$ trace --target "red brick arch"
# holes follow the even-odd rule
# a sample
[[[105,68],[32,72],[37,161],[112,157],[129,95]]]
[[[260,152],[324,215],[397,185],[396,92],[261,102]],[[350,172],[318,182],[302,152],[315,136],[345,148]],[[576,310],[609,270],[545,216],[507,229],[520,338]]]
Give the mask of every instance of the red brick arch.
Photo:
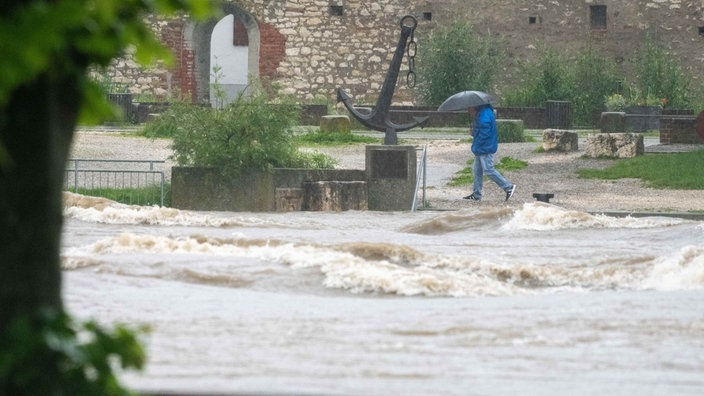
[[[203,22],[196,22],[189,20],[169,22],[168,28],[162,30],[162,40],[174,53],[176,60],[172,73],[172,84],[178,88],[182,96],[189,98],[195,103],[208,103],[210,95],[210,43],[213,30],[219,20],[214,19]],[[285,57],[285,36],[272,26],[268,24],[260,24],[254,15],[231,3],[225,3],[222,10],[226,14],[233,14],[238,22],[236,29],[246,33],[246,42],[249,48],[249,73],[256,77],[276,77],[279,65]]]

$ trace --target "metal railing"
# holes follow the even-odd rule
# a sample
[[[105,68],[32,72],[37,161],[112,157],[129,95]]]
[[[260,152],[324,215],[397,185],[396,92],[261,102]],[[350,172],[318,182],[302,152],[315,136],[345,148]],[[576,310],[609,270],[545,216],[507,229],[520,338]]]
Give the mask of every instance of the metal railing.
[[[426,192],[427,151],[427,146],[423,146],[421,150],[420,160],[417,166],[416,183],[414,196],[412,206],[412,211],[414,212],[417,210],[418,192],[420,188],[421,178],[422,180],[422,206],[424,209],[427,205],[426,196],[425,192]]]
[[[161,166],[166,161],[148,160],[109,160],[87,159],[69,159],[65,170],[64,185],[64,190],[95,196],[105,196],[109,192],[115,194],[117,190],[121,190],[122,197],[121,202],[134,205],[152,205],[157,203],[157,198],[160,206],[164,206],[165,175],[163,170],[157,170],[154,166]],[[146,168],[147,164],[149,169],[139,169]]]

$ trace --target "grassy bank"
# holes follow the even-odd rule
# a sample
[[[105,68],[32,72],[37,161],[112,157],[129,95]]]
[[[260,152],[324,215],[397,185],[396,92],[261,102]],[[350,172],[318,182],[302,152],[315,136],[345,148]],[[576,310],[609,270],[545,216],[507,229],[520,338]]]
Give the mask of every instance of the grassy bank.
[[[156,205],[161,205],[161,190],[160,186],[150,186],[141,188],[105,188],[91,189],[79,188],[76,192],[72,188],[71,191],[82,195],[100,197],[106,198],[110,200],[129,205],[151,206]],[[168,183],[164,185],[164,199],[163,206],[167,207],[171,207],[171,185]]]
[[[692,152],[665,154],[650,154],[627,159],[619,160],[606,169],[578,169],[579,176],[585,178],[611,179],[628,178],[636,178],[644,180],[648,185],[655,188],[684,189],[699,190],[704,188],[704,149]]]

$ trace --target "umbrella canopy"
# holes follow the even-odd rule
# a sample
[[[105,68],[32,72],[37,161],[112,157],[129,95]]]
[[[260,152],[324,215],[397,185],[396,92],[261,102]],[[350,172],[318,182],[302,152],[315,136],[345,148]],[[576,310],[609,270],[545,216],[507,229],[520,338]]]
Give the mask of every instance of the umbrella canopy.
[[[487,104],[494,102],[495,100],[492,96],[484,92],[478,91],[462,91],[451,96],[444,101],[436,111],[443,111],[447,112],[451,111],[466,110],[469,108]]]

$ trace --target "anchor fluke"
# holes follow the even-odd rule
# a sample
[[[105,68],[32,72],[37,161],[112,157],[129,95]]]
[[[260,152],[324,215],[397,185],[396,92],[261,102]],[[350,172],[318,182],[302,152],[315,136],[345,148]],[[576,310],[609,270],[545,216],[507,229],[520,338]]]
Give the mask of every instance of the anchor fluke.
[[[374,130],[385,132],[390,128],[396,131],[403,131],[411,129],[418,126],[424,122],[430,117],[426,116],[422,117],[413,116],[414,121],[409,123],[401,124],[397,124],[390,120],[388,111],[384,112],[380,111],[377,105],[367,113],[363,113],[361,112],[353,106],[351,98],[345,91],[338,87],[337,94],[337,102],[342,102],[349,112],[361,123],[367,127]]]

